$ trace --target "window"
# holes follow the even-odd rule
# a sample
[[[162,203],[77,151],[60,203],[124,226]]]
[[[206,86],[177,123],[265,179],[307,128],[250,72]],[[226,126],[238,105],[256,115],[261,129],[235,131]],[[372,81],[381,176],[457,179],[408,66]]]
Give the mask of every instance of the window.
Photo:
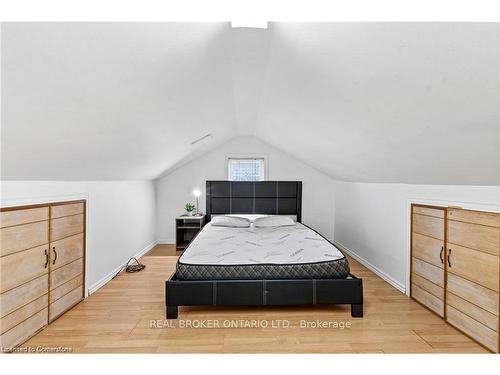
[[[254,158],[228,157],[228,180],[233,181],[265,181],[265,158],[263,157]]]

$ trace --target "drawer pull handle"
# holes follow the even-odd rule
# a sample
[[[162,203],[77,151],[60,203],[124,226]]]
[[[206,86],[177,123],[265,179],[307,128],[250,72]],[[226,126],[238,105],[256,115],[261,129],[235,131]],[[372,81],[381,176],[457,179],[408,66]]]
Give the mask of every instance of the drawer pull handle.
[[[46,248],[44,251],[46,259],[45,263],[44,268],[47,268],[49,260],[48,251]]]
[[[441,246],[440,257],[441,263],[444,264],[444,257],[443,259],[444,251],[444,246]]]
[[[56,251],[54,246],[52,249],[54,253],[54,258],[52,263],[54,266],[57,259],[57,255],[58,256]]]
[[[452,267],[450,259],[451,259],[451,253],[452,249],[450,248],[448,252],[447,260],[448,264],[448,266],[451,268]]]

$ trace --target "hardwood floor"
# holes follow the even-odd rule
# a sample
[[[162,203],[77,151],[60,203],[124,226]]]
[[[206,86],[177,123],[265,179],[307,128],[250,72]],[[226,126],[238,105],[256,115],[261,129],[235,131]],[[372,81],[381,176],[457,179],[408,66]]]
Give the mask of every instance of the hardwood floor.
[[[164,323],[164,282],[175,268],[176,256],[157,256],[153,250],[149,255],[142,257],[140,261],[148,266],[144,271],[133,274],[121,274],[28,341],[23,346],[70,347],[75,352],[116,352],[181,353],[199,352],[218,353],[344,353],[360,352],[383,353],[487,352],[486,350],[427,310],[395,289],[354,260],[350,259],[352,272],[364,279],[365,315],[362,319],[350,318],[350,306],[300,307],[233,307],[179,307],[179,321],[171,320],[173,327],[153,328],[152,324]],[[242,319],[254,320],[261,325],[268,324],[267,328],[181,328],[179,324],[202,322],[222,325]],[[300,320],[351,323],[351,328],[300,328]],[[277,325],[279,320],[289,321],[290,327],[272,328],[271,323]]]
[[[176,247],[175,244],[159,244],[161,245],[157,245],[146,254],[145,256],[179,256],[183,253],[181,252],[176,251]]]

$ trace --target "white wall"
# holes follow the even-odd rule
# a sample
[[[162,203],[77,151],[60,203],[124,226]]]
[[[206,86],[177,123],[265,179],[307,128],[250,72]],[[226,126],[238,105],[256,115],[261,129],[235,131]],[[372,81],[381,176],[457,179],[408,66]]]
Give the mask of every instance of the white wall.
[[[336,197],[335,218],[335,240],[370,265],[390,282],[401,290],[406,290],[408,285],[409,257],[409,228],[410,202],[443,205],[456,205],[466,208],[495,211],[500,211],[500,186],[450,186],[360,183],[337,182],[335,190]]]
[[[87,247],[86,260],[87,264],[86,289],[93,291],[108,280],[110,276],[132,256],[152,247],[155,243],[155,204],[154,187],[152,181],[82,182],[40,181],[1,181],[1,207],[74,199],[87,199]]]
[[[156,181],[157,209],[157,233],[159,242],[166,243],[175,243],[175,216],[182,214],[185,203],[194,201],[192,191],[196,188],[202,191],[200,199],[200,211],[205,212],[205,180],[227,180],[226,155],[235,153],[246,154],[250,153],[266,155],[268,161],[267,180],[303,180],[303,216],[302,221],[316,230],[329,239],[333,239],[334,229],[334,180],[288,155],[274,148],[254,137],[237,137],[197,159],[182,166]]]

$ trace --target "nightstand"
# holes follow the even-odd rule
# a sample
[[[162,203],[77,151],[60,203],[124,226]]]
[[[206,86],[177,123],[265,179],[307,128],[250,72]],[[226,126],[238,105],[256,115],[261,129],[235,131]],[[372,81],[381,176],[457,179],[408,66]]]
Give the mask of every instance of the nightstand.
[[[197,216],[192,216],[182,215],[175,218],[176,224],[176,251],[182,251],[188,246],[191,241],[202,228],[205,224],[205,215]]]

